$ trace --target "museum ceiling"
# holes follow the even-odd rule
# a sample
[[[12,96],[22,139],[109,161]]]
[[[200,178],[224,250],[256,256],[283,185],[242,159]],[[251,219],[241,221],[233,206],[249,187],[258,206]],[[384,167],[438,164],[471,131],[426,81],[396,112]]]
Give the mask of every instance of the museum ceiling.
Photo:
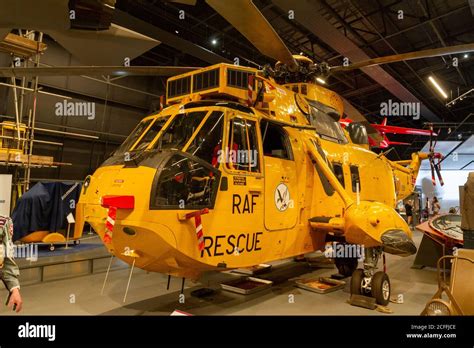
[[[292,6],[281,0],[255,0],[254,2],[294,54],[303,53],[318,62],[324,61],[332,65],[340,65],[344,56],[341,52],[341,45],[353,43],[357,48],[356,56],[362,54],[371,58],[426,49],[474,42],[474,10],[466,0],[427,0],[423,1],[379,0],[374,1],[336,0],[302,1],[294,13],[294,20],[288,17]],[[379,123],[383,120],[380,114],[381,103],[396,99],[399,93],[410,96],[411,100],[400,101],[418,101],[426,108],[418,121],[408,117],[390,117],[389,124],[416,127],[422,127],[424,122],[460,123],[474,110],[470,100],[461,101],[450,107],[446,107],[446,102],[428,81],[428,76],[434,76],[448,93],[448,101],[471,89],[474,81],[474,54],[423,59],[387,64],[370,73],[358,70],[328,77],[327,86],[350,100],[370,121]],[[214,63],[216,58],[232,62],[235,57],[239,57],[241,65],[262,66],[273,61],[259,53],[240,33],[203,1],[197,1],[195,5],[187,5],[175,2],[140,0],[118,0],[116,7],[166,32],[172,34],[158,46],[136,59],[135,64],[146,65],[152,64],[202,66]],[[399,153],[420,148],[426,143],[426,139],[400,136],[396,140],[413,142],[412,147],[397,147]],[[316,22],[330,24],[330,30],[322,31],[322,25],[312,27],[298,18],[298,11],[312,14]],[[471,124],[459,130],[463,140],[467,139],[472,132]],[[381,78],[387,75],[397,81],[396,85]],[[209,57],[201,52],[211,50],[215,55]],[[442,131],[443,138],[448,136],[448,127]],[[457,67],[453,65],[453,58],[458,58]],[[183,49],[183,41],[187,48]]]

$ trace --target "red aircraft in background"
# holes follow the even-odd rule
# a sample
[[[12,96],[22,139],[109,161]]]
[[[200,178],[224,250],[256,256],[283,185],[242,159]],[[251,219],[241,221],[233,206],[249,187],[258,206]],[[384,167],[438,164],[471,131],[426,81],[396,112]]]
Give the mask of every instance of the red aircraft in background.
[[[410,145],[410,143],[401,142],[393,141],[389,140],[385,133],[394,134],[406,134],[411,135],[434,136],[438,135],[430,130],[411,128],[402,127],[394,126],[387,125],[387,118],[384,118],[381,124],[370,124],[371,127],[375,129],[382,138],[381,140],[375,139],[369,131],[369,144],[371,147],[375,147],[384,149],[390,146],[395,145]],[[339,121],[344,128],[350,123],[355,122],[349,118],[344,118]]]

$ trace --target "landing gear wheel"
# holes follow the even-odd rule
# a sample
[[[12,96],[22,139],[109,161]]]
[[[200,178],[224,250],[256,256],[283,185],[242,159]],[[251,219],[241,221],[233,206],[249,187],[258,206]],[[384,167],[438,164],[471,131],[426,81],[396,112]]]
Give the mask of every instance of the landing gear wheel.
[[[80,245],[80,240],[74,240],[73,244],[76,245]]]
[[[390,299],[391,290],[389,278],[387,274],[383,272],[376,272],[372,278],[371,287],[371,291],[372,295],[376,300],[378,304],[385,306],[389,303]]]
[[[362,285],[362,284],[364,277],[364,271],[361,269],[356,269],[352,274],[350,286],[351,295],[359,295],[363,294]]]
[[[51,252],[55,250],[55,246],[54,245],[50,245],[49,248],[49,249]]]
[[[346,277],[347,277],[351,276],[356,269],[358,265],[358,259],[356,258],[335,258],[335,264],[340,274]]]

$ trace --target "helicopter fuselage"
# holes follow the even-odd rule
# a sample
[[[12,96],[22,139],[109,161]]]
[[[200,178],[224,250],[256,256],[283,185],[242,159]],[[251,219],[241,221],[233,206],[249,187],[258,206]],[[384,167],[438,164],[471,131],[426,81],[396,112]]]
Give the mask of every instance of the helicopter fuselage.
[[[410,193],[419,168],[420,156],[415,156],[411,162],[399,165],[373,152],[364,144],[355,144],[334,117],[337,107],[326,109],[325,103],[301,105],[293,91],[277,86],[266,90],[276,94],[270,99],[269,112],[228,100],[185,102],[170,106],[159,113],[145,118],[115,154],[86,179],[76,213],[76,234],[80,233],[86,221],[104,239],[110,252],[127,262],[145,270],[178,276],[196,278],[205,271],[248,267],[323,249],[329,237],[348,243],[361,244],[365,247],[384,246],[386,251],[400,255],[413,254],[416,250],[411,239],[411,230],[394,209],[397,201]]]

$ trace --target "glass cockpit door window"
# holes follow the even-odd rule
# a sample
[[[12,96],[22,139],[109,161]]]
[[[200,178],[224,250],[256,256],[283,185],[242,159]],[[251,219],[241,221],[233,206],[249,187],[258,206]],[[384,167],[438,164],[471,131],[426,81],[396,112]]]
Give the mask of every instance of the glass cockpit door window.
[[[257,134],[257,125],[256,121],[247,119],[242,117],[235,117],[230,120],[227,145],[224,152],[226,163],[228,168],[237,171],[256,173],[260,173],[259,158],[259,150]]]

